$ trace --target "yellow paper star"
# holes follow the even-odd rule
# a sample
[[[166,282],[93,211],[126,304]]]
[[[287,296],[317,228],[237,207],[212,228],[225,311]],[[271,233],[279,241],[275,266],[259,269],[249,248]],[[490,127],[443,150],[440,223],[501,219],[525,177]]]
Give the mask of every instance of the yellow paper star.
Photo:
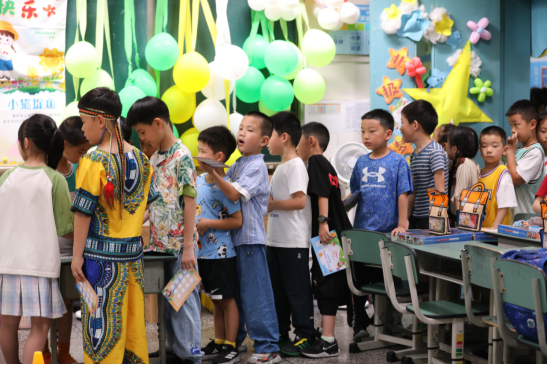
[[[472,100],[467,97],[469,81],[471,58],[470,42],[468,41],[455,65],[449,74],[441,88],[431,88],[428,93],[428,89],[421,89],[417,88],[403,89],[409,96],[416,100],[420,99],[425,100],[431,103],[435,109],[438,115],[439,125],[445,124],[449,124],[453,118],[454,124],[476,122],[493,122]]]
[[[438,22],[435,23],[435,29],[436,33],[445,35],[446,36],[450,36],[451,34],[451,29],[454,24],[454,21],[448,18],[446,14],[442,14],[442,20]]]
[[[386,104],[390,104],[394,98],[399,98],[403,96],[403,94],[400,88],[402,83],[402,79],[396,79],[392,81],[389,77],[385,76],[383,78],[382,86],[376,89],[376,93],[383,96],[385,100]]]
[[[401,10],[394,4],[393,4],[388,8],[384,8],[384,10],[387,14],[387,18],[388,20],[392,20],[397,18],[401,16]]]
[[[402,3],[407,3],[412,5],[416,3],[418,1],[416,0],[402,0]]]
[[[398,72],[402,75],[406,72],[405,63],[407,62],[411,62],[411,60],[408,56],[408,51],[407,47],[404,47],[398,51],[394,49],[389,49],[390,59],[387,64],[387,68],[396,68]]]
[[[414,150],[411,144],[410,143],[406,143],[402,137],[396,135],[394,138],[394,141],[390,144],[388,146],[389,149],[399,154],[405,156],[403,155],[411,154]]]

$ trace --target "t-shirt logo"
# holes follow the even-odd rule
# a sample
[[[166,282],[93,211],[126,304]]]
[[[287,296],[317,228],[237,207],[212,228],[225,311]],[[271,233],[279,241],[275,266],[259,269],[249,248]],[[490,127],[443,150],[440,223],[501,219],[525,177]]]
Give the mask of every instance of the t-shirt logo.
[[[339,181],[337,177],[332,175],[332,174],[329,173],[329,177],[331,185],[337,187],[335,188],[339,188]]]
[[[378,183],[381,182],[385,181],[385,179],[383,176],[383,175],[386,170],[385,168],[381,167],[380,166],[378,172],[368,172],[368,167],[367,167],[363,169],[363,179],[361,179],[365,182],[368,182],[368,177],[374,177],[378,178]]]

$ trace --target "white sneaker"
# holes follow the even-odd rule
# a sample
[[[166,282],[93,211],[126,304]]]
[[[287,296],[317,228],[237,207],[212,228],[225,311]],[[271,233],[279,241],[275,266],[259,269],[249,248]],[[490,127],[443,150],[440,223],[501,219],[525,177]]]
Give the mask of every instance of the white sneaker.
[[[237,345],[237,348],[238,352],[246,352],[248,350],[247,345],[243,342],[241,342],[241,343]]]
[[[247,363],[250,364],[274,364],[279,363],[283,360],[282,359],[278,351],[274,353],[266,353],[258,354],[256,353],[252,355],[248,358]]]

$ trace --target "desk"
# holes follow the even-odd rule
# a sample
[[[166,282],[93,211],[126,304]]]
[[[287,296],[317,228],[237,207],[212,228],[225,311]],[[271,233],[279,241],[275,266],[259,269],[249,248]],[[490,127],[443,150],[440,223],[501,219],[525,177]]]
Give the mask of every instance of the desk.
[[[166,351],[165,347],[166,339],[166,335],[164,309],[164,298],[161,293],[166,284],[165,279],[165,267],[166,263],[176,260],[176,256],[166,254],[164,255],[146,255],[143,257],[144,277],[144,288],[145,294],[158,294],[158,319],[159,351],[160,355],[159,359],[159,363],[166,364]],[[71,267],[72,259],[62,259],[61,262],[60,284],[59,285],[62,296],[65,298],[79,299],[80,297],[75,284],[75,280],[72,274]],[[53,320],[50,332],[52,354],[52,364],[57,363],[57,321]]]
[[[498,231],[484,231],[487,233],[498,238],[498,244],[503,244],[501,245],[516,247],[535,246],[536,249],[542,247],[541,241],[532,239],[526,238],[517,237],[497,232]]]

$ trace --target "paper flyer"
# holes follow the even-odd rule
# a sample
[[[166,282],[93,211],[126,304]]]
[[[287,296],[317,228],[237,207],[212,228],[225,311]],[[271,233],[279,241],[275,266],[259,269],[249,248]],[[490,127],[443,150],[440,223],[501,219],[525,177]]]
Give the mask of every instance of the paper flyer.
[[[315,237],[311,239],[312,246],[321,268],[323,275],[326,276],[345,269],[348,268],[348,265],[338,237],[335,231],[331,231],[332,240],[327,244],[321,243],[319,237]]]

